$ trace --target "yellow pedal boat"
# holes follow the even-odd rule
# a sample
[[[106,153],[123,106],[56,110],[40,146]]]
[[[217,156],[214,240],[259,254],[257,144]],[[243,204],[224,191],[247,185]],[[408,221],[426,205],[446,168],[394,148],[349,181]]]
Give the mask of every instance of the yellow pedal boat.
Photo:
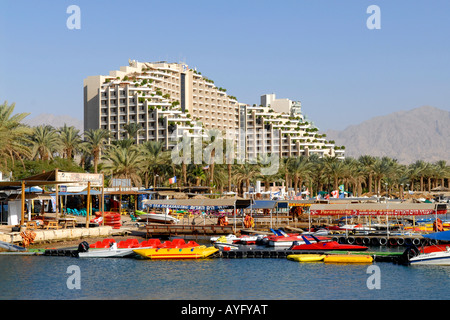
[[[158,248],[136,249],[132,251],[145,258],[152,259],[201,259],[206,258],[220,250],[214,247],[198,246],[193,247],[177,248]]]
[[[373,260],[372,256],[368,255],[350,255],[352,254],[344,255],[337,254],[335,255],[328,255],[322,260],[326,263],[371,263],[374,261]]]
[[[288,255],[287,258],[289,260],[301,262],[315,262],[322,261],[326,256],[327,255],[315,254],[294,254],[292,255]]]

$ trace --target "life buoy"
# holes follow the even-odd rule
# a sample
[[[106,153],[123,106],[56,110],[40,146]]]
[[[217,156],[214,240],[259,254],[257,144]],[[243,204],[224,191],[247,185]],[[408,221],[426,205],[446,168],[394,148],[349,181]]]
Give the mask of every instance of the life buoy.
[[[414,238],[412,241],[413,244],[417,246],[420,245],[421,242],[419,238]]]
[[[397,244],[400,246],[403,246],[405,242],[406,241],[402,238],[398,238],[397,240]]]
[[[433,230],[436,231],[444,231],[443,225],[441,219],[437,218],[433,224]]]
[[[379,244],[383,246],[387,244],[387,239],[385,238],[380,238],[379,240]]]
[[[254,227],[254,221],[253,217],[252,217],[248,215],[246,215],[244,219],[244,226],[247,228]]]
[[[373,237],[370,242],[372,245],[379,245],[380,243],[380,239],[376,238],[378,237]]]

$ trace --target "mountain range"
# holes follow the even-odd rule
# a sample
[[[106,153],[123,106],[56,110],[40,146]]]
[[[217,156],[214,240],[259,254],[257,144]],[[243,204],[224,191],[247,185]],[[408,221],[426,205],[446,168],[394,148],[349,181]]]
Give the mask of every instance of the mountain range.
[[[337,146],[345,146],[346,156],[356,158],[362,155],[370,155],[380,157],[386,156],[397,159],[399,163],[409,164],[417,160],[423,160],[429,162],[444,160],[450,163],[450,112],[429,106],[425,106],[406,111],[400,111],[366,120],[357,125],[352,125],[341,131],[329,130],[325,132],[328,140],[334,140]],[[58,128],[64,125],[73,126],[83,132],[83,121],[66,115],[41,114],[31,119],[25,118],[24,123],[33,126],[48,124]]]
[[[32,127],[42,125],[50,125],[56,128],[63,127],[65,123],[68,126],[73,126],[83,132],[84,125],[82,120],[66,115],[56,115],[45,113],[36,116],[32,118],[26,117],[23,121],[23,123],[28,125]]]
[[[423,106],[412,110],[395,112],[384,116],[375,117],[359,124],[350,126],[341,131],[330,130],[326,132],[328,140],[334,140],[337,146],[345,146],[346,156],[356,158],[362,155],[370,155],[380,157],[386,156],[397,159],[399,163],[409,164],[418,160],[423,160],[430,163],[440,160],[450,161],[450,112],[429,106]]]

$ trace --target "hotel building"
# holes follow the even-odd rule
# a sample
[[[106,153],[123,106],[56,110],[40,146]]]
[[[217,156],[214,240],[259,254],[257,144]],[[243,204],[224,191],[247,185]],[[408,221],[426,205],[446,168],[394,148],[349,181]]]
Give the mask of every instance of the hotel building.
[[[228,94],[225,89],[216,86],[213,81],[185,64],[161,62],[144,63],[130,60],[129,65],[113,71],[107,76],[100,75],[87,77],[84,81],[84,130],[103,128],[110,131],[113,139],[123,139],[128,137],[123,125],[136,122],[141,128],[137,136],[137,144],[150,140],[161,141],[166,149],[171,149],[176,143],[172,138],[184,136],[205,137],[208,129],[231,132],[241,158],[256,158],[263,153],[278,154],[283,157],[316,154],[320,156],[331,156],[344,157],[344,150],[335,146],[332,141],[327,141],[310,122],[306,121],[301,111],[301,102],[284,99],[276,99],[275,94],[262,95],[260,106],[239,103],[235,97]]]

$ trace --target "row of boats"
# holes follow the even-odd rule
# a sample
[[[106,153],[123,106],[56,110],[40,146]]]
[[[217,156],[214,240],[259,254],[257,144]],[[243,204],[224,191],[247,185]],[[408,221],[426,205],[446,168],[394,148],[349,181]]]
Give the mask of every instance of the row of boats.
[[[262,234],[237,236],[233,234],[230,234],[226,236],[214,237],[211,238],[211,242],[220,247],[238,248],[238,244],[247,245],[257,244],[277,248],[288,248],[292,250],[319,250],[354,250],[363,251],[369,248],[365,246],[342,244],[331,240],[327,235],[326,231],[320,230],[316,232],[301,233],[287,233],[282,229],[270,229],[274,235],[268,235]]]
[[[324,236],[319,236],[312,233],[298,234],[288,234],[280,230],[271,230],[275,235],[244,235],[239,237],[232,235],[210,238],[216,247],[226,250],[239,250],[239,245],[260,244],[265,244],[274,247],[280,247],[285,246],[290,250],[302,252],[309,252],[306,254],[299,254],[288,256],[289,260],[304,261],[333,261],[333,259],[339,259],[343,256],[338,257],[334,256],[325,259],[324,252],[334,251],[361,252],[368,250],[368,247],[359,245],[347,244],[342,244],[332,240],[328,237]],[[444,243],[423,246],[419,249],[416,245],[412,244],[408,246],[404,253],[407,259],[407,264],[416,265],[450,265],[450,231],[442,231],[429,234],[423,234],[424,238]],[[359,257],[350,255],[343,258],[342,262],[366,262],[373,261],[365,257]],[[310,252],[318,252],[318,254],[308,254]]]
[[[198,259],[207,258],[219,250],[212,246],[208,247],[197,243],[193,241],[185,242],[184,239],[175,239],[172,241],[167,241],[161,242],[160,239],[151,239],[140,242],[136,239],[128,239],[117,243],[115,239],[109,238],[90,245],[84,241],[78,247],[78,257],[83,258],[115,258],[138,257],[149,259]]]

